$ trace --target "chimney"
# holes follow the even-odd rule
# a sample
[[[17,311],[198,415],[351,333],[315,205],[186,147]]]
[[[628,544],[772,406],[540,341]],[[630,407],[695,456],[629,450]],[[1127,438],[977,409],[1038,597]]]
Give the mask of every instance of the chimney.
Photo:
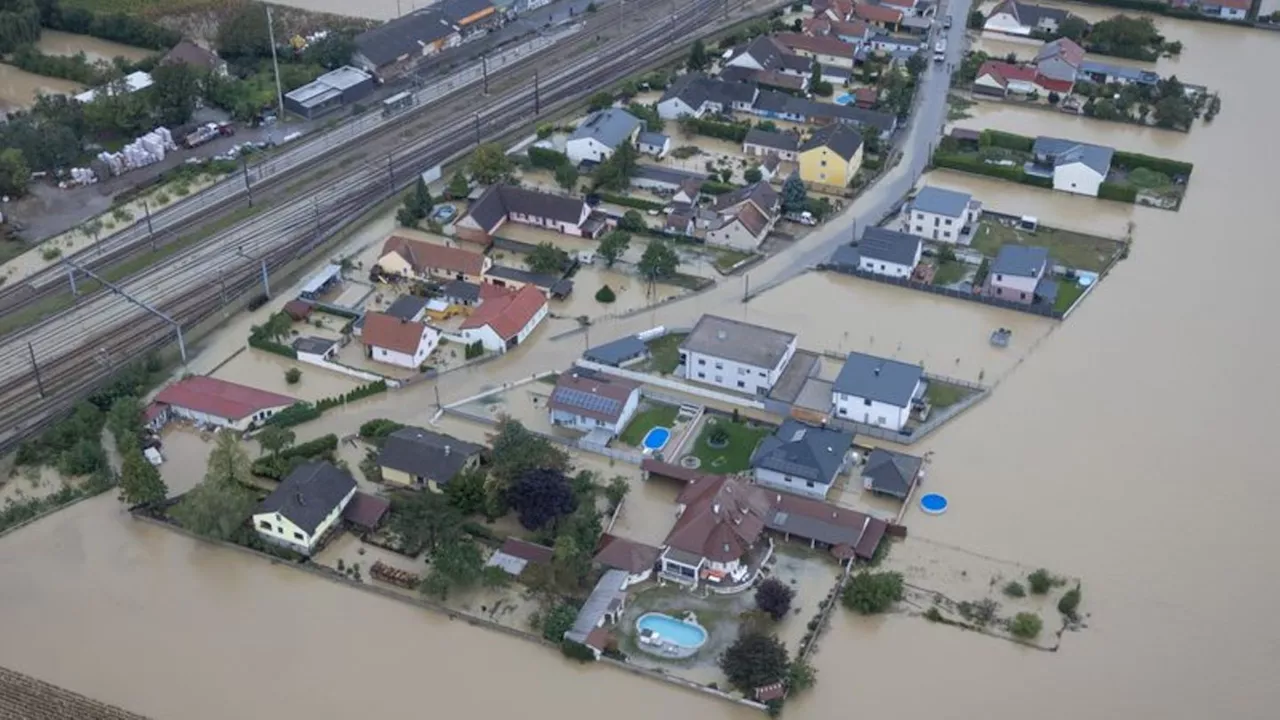
[[[444,448],[444,454],[445,456],[449,456],[451,452],[451,446],[449,445],[445,445]]]
[[[878,377],[880,374],[882,367],[882,365],[877,365],[874,370],[874,375]]]
[[[714,504],[713,505],[713,514],[719,514],[721,509],[721,505],[718,503]]]

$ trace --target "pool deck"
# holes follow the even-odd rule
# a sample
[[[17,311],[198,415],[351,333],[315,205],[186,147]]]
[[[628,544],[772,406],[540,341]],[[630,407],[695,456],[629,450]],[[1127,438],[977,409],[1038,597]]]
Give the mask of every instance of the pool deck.
[[[660,612],[648,612],[636,620],[637,636],[637,646],[643,651],[656,656],[677,659],[689,658],[696,654],[706,643],[709,638],[709,632],[696,621],[696,615],[688,612],[685,620]],[[674,623],[686,625],[699,630],[703,636],[702,642],[695,646],[683,645],[666,639],[660,633],[656,633],[656,641],[647,639],[646,632],[654,632],[640,627],[645,618],[664,619]]]

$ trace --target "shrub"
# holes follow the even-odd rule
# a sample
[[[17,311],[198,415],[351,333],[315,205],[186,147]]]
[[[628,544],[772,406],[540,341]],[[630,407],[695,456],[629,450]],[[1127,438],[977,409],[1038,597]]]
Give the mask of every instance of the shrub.
[[[1003,587],[1003,591],[1006,596],[1014,598],[1020,598],[1025,597],[1026,591],[1023,585],[1017,581],[1011,581]]]
[[[766,613],[776,621],[781,620],[790,609],[795,592],[792,588],[776,578],[768,578],[757,587],[754,598],[757,608]],[[815,630],[817,625],[816,618],[810,621],[809,630]]]
[[[323,412],[308,402],[302,401],[292,405],[267,419],[266,424],[275,425],[281,427],[289,427],[318,418]]]
[[[622,206],[634,208],[641,210],[660,210],[665,207],[662,203],[605,192],[597,192],[603,201]]]
[[[1081,589],[1077,586],[1064,594],[1060,599],[1058,605],[1058,609],[1061,614],[1071,619],[1076,618],[1076,612],[1082,597]]]
[[[252,463],[251,472],[256,475],[273,479],[280,479],[298,465],[310,460],[331,459],[338,446],[338,437],[334,434],[329,434],[283,450],[277,455],[270,455],[258,458]]]
[[[687,117],[681,120],[682,127],[688,132],[742,144],[751,126],[745,123],[727,123],[706,119]]]
[[[545,139],[551,136],[554,132],[554,127],[548,124],[538,125],[536,133],[539,140]]]
[[[570,659],[576,660],[580,662],[594,662],[596,659],[594,652],[585,645],[571,640],[566,639],[561,642],[561,649],[564,656]],[[594,7],[594,3],[588,6],[589,12]]]
[[[302,371],[296,367],[294,368],[290,368],[285,371],[285,379],[288,384],[297,384],[300,380],[302,375]]]
[[[902,574],[894,572],[861,572],[851,578],[842,595],[842,602],[848,608],[865,615],[882,613],[903,598],[904,587]]]
[[[552,642],[557,642],[561,641],[565,633],[571,629],[576,619],[579,609],[569,603],[560,603],[548,611],[542,619],[541,630],[543,637]]]
[[[1099,186],[1098,197],[1104,199],[1128,203],[1135,203],[1137,198],[1138,191],[1136,187],[1110,182],[1104,182]]]
[[[595,299],[599,302],[607,304],[612,303],[616,300],[616,296],[613,290],[608,285],[604,285],[599,289],[595,295]]]
[[[931,622],[943,622],[944,617],[936,606],[932,606],[924,613],[924,617]]]
[[[988,129],[981,132],[979,143],[984,147],[998,147],[1021,152],[1031,152],[1034,146],[1034,138],[1001,131]]]
[[[392,420],[382,418],[378,418],[366,422],[361,425],[358,432],[360,437],[366,439],[376,439],[383,438],[405,426],[403,424]]]
[[[50,261],[55,260],[61,256],[62,252],[60,248],[51,244],[50,246],[44,247],[41,251],[41,256],[43,260]]]
[[[562,165],[570,163],[568,157],[563,153],[550,149],[538,147],[530,147],[527,152],[531,166],[539,168],[553,170]]]
[[[1141,154],[1118,151],[1113,154],[1113,165],[1117,167],[1131,171],[1138,168],[1143,168],[1171,176],[1189,176],[1192,172],[1194,165],[1190,163]]]
[[[727,183],[711,180],[704,183],[701,188],[701,192],[713,195],[719,195],[728,193],[738,189],[734,184]]]
[[[1046,594],[1050,590],[1054,583],[1054,578],[1046,569],[1040,568],[1029,574],[1027,578],[1031,593],[1038,595]]]
[[[465,346],[464,353],[464,359],[470,360],[482,356],[484,353],[483,343],[478,340]]]
[[[1041,618],[1035,613],[1022,612],[1016,615],[1009,623],[1008,629],[1010,633],[1016,637],[1024,639],[1030,639],[1036,637],[1041,632],[1043,625]]]

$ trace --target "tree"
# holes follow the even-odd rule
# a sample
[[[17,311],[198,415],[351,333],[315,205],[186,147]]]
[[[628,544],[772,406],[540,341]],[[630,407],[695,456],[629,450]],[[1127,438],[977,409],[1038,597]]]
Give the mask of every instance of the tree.
[[[561,642],[565,633],[571,629],[576,619],[579,609],[569,603],[560,603],[551,608],[542,619],[542,636],[549,641],[557,643]]]
[[[660,117],[655,104],[644,104],[633,102],[628,105],[628,111],[634,116],[645,122],[645,130],[651,132],[661,132],[664,127],[664,120]]]
[[[1043,568],[1034,571],[1027,576],[1028,586],[1032,594],[1041,595],[1047,594],[1054,584],[1054,579],[1051,573]]]
[[[254,438],[264,453],[270,452],[274,456],[278,457],[281,451],[295,443],[296,435],[292,430],[275,425],[267,425],[256,433]]]
[[[1078,43],[1090,32],[1090,24],[1083,18],[1073,14],[1070,14],[1058,25],[1057,36],[1068,38]]]
[[[568,163],[563,163],[556,168],[554,175],[555,180],[558,185],[567,191],[572,191],[575,187],[579,177],[579,173],[576,167]]]
[[[630,178],[636,173],[638,162],[638,151],[629,143],[621,143],[609,157],[598,165],[593,175],[593,179],[597,187],[613,190],[625,190],[630,184]]]
[[[617,508],[623,501],[630,490],[630,484],[624,476],[619,475],[614,477],[604,489],[605,496],[609,503],[611,509]]]
[[[201,483],[182,497],[182,501],[172,508],[171,515],[183,527],[197,534],[219,540],[230,540],[242,528],[257,504],[255,497],[244,485],[250,481],[250,461],[235,432],[224,430],[217,434],[214,446],[209,455],[206,473]]]
[[[815,60],[811,64],[811,70],[810,87],[815,86],[823,82],[823,77],[821,64]]]
[[[225,60],[250,60],[270,57],[272,48],[265,7],[261,2],[251,2],[243,5],[230,16],[219,24],[215,44],[219,53]],[[282,28],[276,28],[281,37],[284,37]]]
[[[788,670],[787,685],[791,693],[802,692],[809,689],[816,683],[817,669],[800,658],[792,662]]]
[[[710,65],[710,61],[705,44],[701,39],[696,40],[691,49],[686,63],[688,68],[692,72],[700,72],[706,69]]]
[[[967,25],[969,29],[981,30],[985,23],[985,17],[980,10],[975,9],[970,11],[967,21]]]
[[[26,194],[30,180],[31,172],[25,157],[21,151],[12,147],[0,151],[0,195],[21,196]]]
[[[456,199],[466,198],[470,192],[470,185],[465,175],[460,170],[452,176],[448,185],[447,190],[451,198]]]
[[[156,467],[146,459],[141,449],[135,446],[123,452],[120,479],[120,500],[130,505],[157,502],[166,498],[168,490]]]
[[[485,503],[485,475],[483,471],[476,469],[462,471],[447,483],[444,488],[444,493],[450,504],[463,516],[468,516],[483,512]]]
[[[601,91],[592,95],[588,101],[588,111],[593,112],[603,110],[612,106],[614,101],[613,97],[609,92]]]
[[[1060,613],[1070,619],[1075,619],[1077,610],[1082,596],[1081,588],[1078,586],[1065,593],[1060,599],[1057,607]]]
[[[141,426],[142,414],[141,404],[136,396],[130,394],[120,396],[115,399],[107,412],[105,423],[107,428],[115,438],[119,451],[124,452],[127,446],[137,446],[138,433]]]
[[[1056,105],[1060,102],[1061,98],[1060,94],[1055,91],[1050,91],[1048,94],[1047,99],[1050,105]]]
[[[293,367],[285,371],[285,377],[286,383],[291,385],[296,384],[301,380],[302,372],[299,368]]]
[[[1190,127],[1195,117],[1195,112],[1192,106],[1184,97],[1168,96],[1156,103],[1154,109],[1154,115],[1157,127],[1180,129],[1186,129]]]
[[[616,301],[616,295],[612,289],[606,284],[597,291],[594,298],[599,302],[606,304],[612,303]]]
[[[532,272],[542,274],[561,274],[569,261],[568,254],[548,241],[544,241],[535,247],[525,259],[526,264]]]
[[[1003,586],[1003,593],[1008,596],[1014,598],[1021,598],[1026,596],[1026,590],[1020,582],[1016,581],[1010,581]]]
[[[460,536],[454,536],[441,543],[431,555],[431,569],[419,588],[423,593],[446,599],[450,591],[456,589],[466,589],[476,584],[481,578],[484,568],[484,558],[478,546],[473,542]]]
[[[151,72],[153,84],[150,90],[154,107],[157,113],[157,119],[161,124],[170,126],[183,125],[190,121],[202,92],[200,75],[193,65],[182,62],[171,62],[158,64]]]
[[[429,214],[434,204],[430,191],[424,179],[420,176],[417,181],[413,191],[406,199],[406,206],[411,207],[419,218],[424,218]]]
[[[756,688],[778,682],[787,677],[790,665],[786,648],[776,636],[749,632],[740,635],[720,658],[720,667],[732,685],[750,697]]]
[[[572,593],[581,587],[591,568],[591,551],[595,546],[595,537],[589,543],[580,538],[576,532],[563,532],[556,538],[553,548],[551,580],[556,588]]]
[[[490,438],[491,452],[489,492],[491,499],[502,499],[500,506],[505,504],[505,493],[510,484],[529,471],[536,469],[550,469],[565,472],[570,464],[566,452],[545,438],[528,431],[519,421],[505,416],[499,419],[495,432]],[[503,498],[492,498],[495,492],[501,494]]]
[[[903,579],[901,574],[896,572],[864,572],[853,575],[843,592],[842,601],[847,608],[865,615],[882,613],[903,598]]]
[[[776,578],[771,577],[762,582],[757,588],[755,594],[755,601],[757,608],[768,614],[776,621],[781,620],[790,609],[795,593],[791,587]]]
[[[784,181],[782,189],[782,206],[785,213],[797,213],[803,211],[807,204],[807,189],[798,174],[792,174]]]
[[[313,41],[309,41],[301,56],[301,62],[308,64],[319,65],[328,70],[333,70],[348,64],[357,49],[353,37],[348,33],[331,31],[324,37]]]
[[[415,553],[423,549],[433,553],[442,545],[460,536],[462,516],[444,495],[431,492],[416,493],[393,506],[388,529],[398,537],[402,550]]]
[[[753,165],[745,170],[743,174],[744,180],[748,183],[755,183],[761,181],[763,176],[762,172],[759,167]]]
[[[613,230],[602,237],[599,243],[598,252],[604,260],[607,267],[612,268],[621,257],[623,257],[630,245],[631,235],[623,230]]]
[[[679,263],[679,257],[669,244],[660,239],[653,239],[648,244],[640,260],[638,268],[643,278],[651,282],[671,277],[676,273]]]
[[[523,475],[512,484],[508,492],[508,503],[518,514],[521,525],[530,530],[540,529],[573,512],[577,507],[577,500],[567,478],[563,472],[551,469],[533,469]]]
[[[487,143],[477,147],[472,156],[470,163],[470,169],[472,177],[481,184],[493,184],[510,180],[514,170],[514,163],[498,143]]]
[[[627,210],[617,224],[617,229],[630,233],[642,233],[647,231],[648,227],[644,220],[643,216],[636,210]]]
[[[1017,614],[1009,623],[1008,628],[1010,633],[1016,637],[1023,639],[1031,639],[1039,635],[1043,626],[1043,621],[1037,614],[1028,612],[1023,612]]]
[[[906,61],[906,68],[910,77],[913,81],[921,75],[928,63],[923,52],[916,52]]]

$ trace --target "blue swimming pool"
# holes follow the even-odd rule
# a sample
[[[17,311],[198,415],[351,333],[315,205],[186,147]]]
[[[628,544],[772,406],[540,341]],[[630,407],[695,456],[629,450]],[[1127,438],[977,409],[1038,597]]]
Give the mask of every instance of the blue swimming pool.
[[[668,428],[655,426],[648,431],[644,437],[642,442],[644,449],[654,452],[662,450],[669,441],[672,431]]]
[[[944,513],[948,507],[949,503],[946,497],[937,493],[929,493],[922,496],[920,500],[921,509],[928,514],[938,515]]]
[[[835,103],[842,105],[849,105],[853,103],[854,99],[853,95],[848,93],[844,93],[835,98]]]
[[[682,621],[661,613],[648,613],[637,619],[637,629],[642,632],[646,631],[657,634],[661,640],[668,642],[686,649],[696,649],[704,645],[708,637],[706,630],[699,625]]]

